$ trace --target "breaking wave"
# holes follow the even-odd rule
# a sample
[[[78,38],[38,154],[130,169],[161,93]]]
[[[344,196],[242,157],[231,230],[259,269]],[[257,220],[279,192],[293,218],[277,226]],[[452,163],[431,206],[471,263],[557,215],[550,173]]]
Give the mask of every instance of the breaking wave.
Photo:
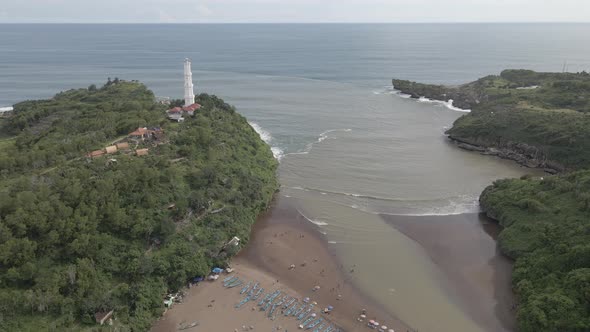
[[[320,133],[319,137],[316,142],[317,143],[319,143],[323,141],[328,138],[328,134],[334,132],[339,132],[337,131],[345,132],[349,132],[353,129],[332,129],[330,130],[325,131],[321,133]]]
[[[467,109],[462,109],[453,105],[454,100],[450,99],[448,101],[444,101],[431,99],[425,97],[421,97],[417,99],[418,102],[438,104],[443,106],[453,111],[470,113],[472,111]],[[411,95],[400,92],[402,91],[397,90],[392,86],[387,86],[384,91],[373,91],[373,93],[378,95],[381,94],[388,94],[395,95],[402,98],[407,99],[411,98]]]
[[[299,214],[305,218],[305,219],[314,224],[318,226],[325,226],[329,225],[328,223],[323,221],[317,220],[312,219],[306,216],[302,211],[298,210],[297,210]]]
[[[296,186],[294,187],[285,187],[287,188],[296,190],[307,191],[312,191],[317,192],[323,195],[329,194],[336,195],[347,196],[351,197],[371,199],[375,200],[390,201],[403,201],[405,200],[385,197],[373,196],[353,193],[343,192],[332,191],[321,189],[312,188],[306,187]]]
[[[321,195],[332,195],[336,197],[340,196],[341,198],[332,200],[333,203],[371,214],[380,215],[419,216],[440,216],[457,215],[469,213],[480,213],[479,199],[477,196],[465,195],[427,199],[421,200],[385,197],[345,192],[340,192],[296,186],[297,187],[285,187],[285,188],[310,192],[314,192]]]
[[[279,147],[277,146],[273,146],[273,138],[271,134],[267,131],[262,128],[261,126],[254,122],[248,122],[252,128],[256,131],[262,140],[271,147],[271,150],[273,154],[274,158],[280,161],[284,155],[284,151]]]
[[[447,108],[454,111],[463,112],[469,113],[471,110],[462,109],[457,107],[453,105],[453,99],[449,99],[447,102],[443,101],[431,99],[424,97],[420,97],[417,102],[429,103],[438,104],[442,105]]]
[[[397,90],[392,86],[388,85],[389,86],[384,86],[383,90],[376,91],[372,91],[374,95],[396,95],[399,97],[407,99],[407,98],[411,98],[411,95],[402,93],[401,91]]]
[[[331,129],[323,132],[319,134],[318,138],[314,142],[308,143],[302,151],[288,153],[284,155],[304,155],[309,154],[309,153],[312,149],[314,145],[320,143],[329,138],[329,134],[335,132],[349,132],[353,130],[351,129]]]

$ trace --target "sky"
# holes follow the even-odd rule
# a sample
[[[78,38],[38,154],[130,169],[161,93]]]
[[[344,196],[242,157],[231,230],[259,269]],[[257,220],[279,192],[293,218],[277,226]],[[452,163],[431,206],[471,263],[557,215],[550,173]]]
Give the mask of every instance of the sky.
[[[341,22],[345,23],[364,22],[410,23],[415,22],[590,22],[590,0],[0,0],[0,23],[211,23],[290,23]]]

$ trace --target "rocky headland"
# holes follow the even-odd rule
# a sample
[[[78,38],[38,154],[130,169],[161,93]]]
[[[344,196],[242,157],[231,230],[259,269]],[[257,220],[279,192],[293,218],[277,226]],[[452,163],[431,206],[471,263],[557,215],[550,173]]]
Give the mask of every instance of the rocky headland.
[[[476,81],[457,86],[433,85],[395,79],[391,81],[395,89],[414,98],[427,98],[446,102],[452,99],[454,106],[465,109],[471,109],[470,113],[460,117],[446,133],[460,148],[515,161],[524,166],[543,169],[549,173],[556,173],[571,169],[590,166],[590,154],[586,148],[590,148],[590,138],[587,134],[590,127],[590,119],[587,115],[590,110],[590,73],[542,73],[526,70],[505,70],[499,75],[487,76]]]

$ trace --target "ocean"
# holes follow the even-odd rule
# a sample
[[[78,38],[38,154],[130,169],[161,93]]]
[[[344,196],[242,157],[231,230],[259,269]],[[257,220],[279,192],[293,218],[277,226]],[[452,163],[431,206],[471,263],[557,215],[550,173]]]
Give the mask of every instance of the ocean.
[[[353,280],[361,289],[419,331],[510,331],[513,327],[497,314],[495,307],[503,304],[491,282],[481,287],[487,291],[489,305],[474,313],[454,285],[441,281],[450,278],[433,255],[407,229],[395,224],[400,220],[435,223],[437,228],[455,218],[477,219],[479,193],[496,178],[515,177],[531,172],[509,161],[458,150],[443,134],[464,111],[446,105],[409,99],[396,93],[391,86],[392,77],[441,84],[461,84],[511,67],[545,71],[590,71],[589,24],[336,24],[84,25],[4,24],[0,26],[0,108],[23,100],[47,98],[62,90],[106,82],[107,77],[142,81],[159,96],[183,97],[183,58],[191,58],[196,92],[214,93],[234,104],[269,145],[280,163],[281,192],[309,221],[319,225],[343,263],[359,270]],[[479,221],[465,223],[481,243],[480,266],[464,265],[472,278],[494,276],[492,260],[499,260],[493,237],[487,235]],[[455,248],[455,241],[448,240],[440,250]]]

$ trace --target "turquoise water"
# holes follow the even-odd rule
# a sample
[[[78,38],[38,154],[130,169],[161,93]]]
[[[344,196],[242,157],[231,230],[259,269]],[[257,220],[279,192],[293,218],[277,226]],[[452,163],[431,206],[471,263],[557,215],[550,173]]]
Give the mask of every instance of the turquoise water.
[[[186,56],[192,59],[196,92],[215,93],[237,106],[269,144],[280,161],[281,194],[292,197],[303,214],[322,228],[344,264],[359,266],[355,282],[364,290],[412,326],[422,331],[503,331],[511,329],[496,322],[483,326],[466,312],[440,282],[441,272],[421,247],[383,221],[379,215],[455,215],[479,211],[477,197],[483,188],[497,178],[519,176],[529,171],[509,162],[459,150],[444,137],[444,131],[463,113],[441,105],[402,98],[391,89],[391,77],[437,83],[458,84],[509,68],[525,68],[546,71],[561,71],[565,62],[569,71],[590,70],[589,24],[433,24],[236,25],[0,25],[0,108],[25,99],[47,98],[60,90],[105,82],[107,77],[142,80],[160,96],[183,97],[182,62]]]

